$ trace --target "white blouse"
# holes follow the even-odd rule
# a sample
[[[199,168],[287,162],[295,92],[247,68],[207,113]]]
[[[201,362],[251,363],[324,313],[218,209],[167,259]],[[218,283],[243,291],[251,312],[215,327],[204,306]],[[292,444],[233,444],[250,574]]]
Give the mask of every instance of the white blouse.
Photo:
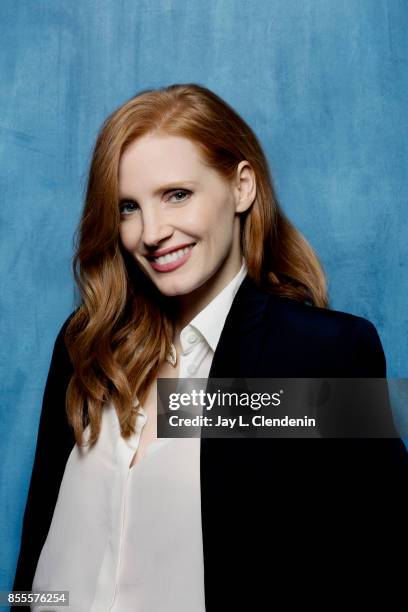
[[[141,432],[146,420],[146,414],[142,408],[136,422],[136,431],[127,441],[122,437],[116,412],[112,404],[108,402],[103,410],[100,436],[92,449],[74,446],[67,461],[50,528],[37,565],[32,590],[69,590],[69,605],[63,609],[78,612],[205,612],[203,547],[202,542],[200,468],[200,438],[160,438],[148,445],[144,458],[130,468],[131,461],[138,447]],[[218,341],[227,315],[237,291],[247,272],[244,260],[239,273],[181,332],[180,378],[207,378]],[[89,425],[83,434],[87,440],[89,435]]]

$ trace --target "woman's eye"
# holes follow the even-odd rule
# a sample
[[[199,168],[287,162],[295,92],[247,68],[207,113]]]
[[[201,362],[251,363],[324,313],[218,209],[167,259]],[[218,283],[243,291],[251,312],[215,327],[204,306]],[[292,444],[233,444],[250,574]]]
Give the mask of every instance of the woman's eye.
[[[129,200],[130,201],[122,200],[119,205],[120,214],[124,216],[129,215],[134,212],[140,210],[139,206],[136,202]],[[187,190],[173,190],[168,197],[166,201],[178,202],[182,202],[187,199],[191,195],[191,191]]]
[[[176,190],[178,191],[173,191],[170,196],[170,198],[174,198],[173,202],[174,201],[179,202],[184,201],[187,197],[191,195],[191,192],[186,190]]]
[[[137,210],[138,206],[135,202],[129,201],[122,201],[119,206],[120,213],[124,215],[127,215]]]

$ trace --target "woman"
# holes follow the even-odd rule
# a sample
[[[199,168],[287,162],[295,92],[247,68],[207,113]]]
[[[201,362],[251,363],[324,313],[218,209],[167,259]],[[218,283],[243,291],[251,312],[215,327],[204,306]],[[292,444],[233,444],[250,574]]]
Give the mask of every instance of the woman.
[[[280,210],[263,152],[253,132],[232,108],[205,87],[189,84],[142,92],[113,113],[102,127],[94,151],[73,270],[83,298],[80,307],[67,319],[57,337],[46,387],[14,589],[69,590],[71,610],[167,612],[263,609],[278,593],[297,603],[313,602],[327,585],[337,597],[357,587],[361,596],[368,597],[364,577],[372,579],[393,567],[393,558],[406,505],[404,491],[408,465],[406,449],[400,439],[156,439],[156,378],[386,377],[384,353],[374,325],[362,318],[328,309],[324,275],[313,250]],[[376,547],[386,546],[386,564]]]

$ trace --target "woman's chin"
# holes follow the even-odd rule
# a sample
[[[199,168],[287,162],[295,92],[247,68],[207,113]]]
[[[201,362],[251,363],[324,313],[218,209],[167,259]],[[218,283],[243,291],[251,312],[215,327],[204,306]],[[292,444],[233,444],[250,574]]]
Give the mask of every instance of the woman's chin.
[[[161,286],[158,283],[156,286],[159,291],[164,295],[168,297],[176,297],[178,296],[187,295],[193,291],[194,289],[193,285],[189,285],[185,284],[184,286]]]

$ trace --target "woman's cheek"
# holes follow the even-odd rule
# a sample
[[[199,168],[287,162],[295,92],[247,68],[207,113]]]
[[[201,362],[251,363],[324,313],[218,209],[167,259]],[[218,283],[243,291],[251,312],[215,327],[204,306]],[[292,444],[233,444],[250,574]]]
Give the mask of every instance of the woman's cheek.
[[[123,246],[126,250],[130,251],[134,250],[137,243],[137,237],[129,224],[121,226],[119,232],[120,238]]]

